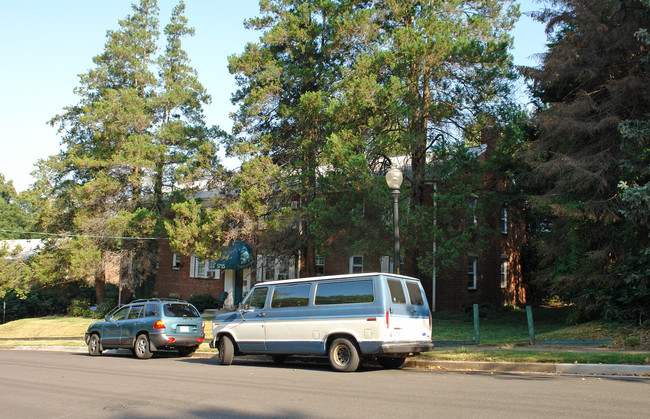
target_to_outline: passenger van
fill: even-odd
[[[281,363],[289,355],[328,356],[334,370],[349,372],[357,370],[362,358],[373,358],[386,368],[400,368],[408,356],[432,350],[431,333],[431,314],[420,281],[411,277],[381,273],[368,273],[275,281],[256,284],[236,311],[216,316],[213,322],[213,339],[209,346],[218,348],[220,364],[230,366],[235,355],[260,354],[272,355],[274,362]]]

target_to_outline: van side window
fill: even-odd
[[[373,280],[361,280],[359,281],[333,282],[327,283],[321,283],[317,286],[315,300],[315,305],[341,304],[362,303],[369,303],[374,301]]]
[[[259,287],[253,289],[251,293],[244,303],[243,307],[249,308],[253,308],[260,309],[264,308],[266,298],[268,291],[268,287]]]
[[[420,287],[418,283],[409,281],[405,281],[409,295],[411,304],[414,305],[420,306],[424,305],[424,302]]]
[[[311,286],[311,284],[301,284],[299,285],[295,285],[279,286],[275,288],[271,303],[271,308],[277,308],[296,307],[307,306],[309,303],[309,297]]]
[[[403,287],[401,281],[396,279],[391,279],[387,279],[387,280],[391,297],[391,302],[399,304],[406,304],[406,299]]]

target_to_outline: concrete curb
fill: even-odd
[[[586,364],[546,363],[490,362],[464,361],[438,361],[410,359],[405,363],[404,368],[416,368],[435,369],[455,371],[511,372],[543,373],[560,374],[595,375],[634,376],[650,378],[650,366],[644,365],[609,364]]]
[[[447,361],[423,360],[411,358],[406,361],[403,368],[408,369],[419,369],[461,371],[498,372],[531,373],[589,375],[612,376],[631,376],[650,380],[650,365],[602,364],[531,363],[527,362],[490,362],[468,361]],[[0,350],[61,351],[75,353],[87,353],[87,347],[55,346],[14,346],[10,347],[0,347]],[[197,358],[212,358],[216,356],[216,352],[199,352],[192,355]],[[267,356],[250,356],[246,359],[267,359]]]

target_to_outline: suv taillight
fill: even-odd
[[[203,320],[202,324],[202,328],[204,331],[205,327],[205,323]]]
[[[156,329],[164,329],[165,327],[164,322],[163,324],[162,320],[158,320],[153,324],[153,328]]]

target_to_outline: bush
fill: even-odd
[[[628,336],[624,341],[624,345],[627,347],[631,347],[633,348],[639,346],[641,342],[640,341],[636,336]]]
[[[99,318],[103,318],[112,310],[118,305],[115,301],[107,299],[103,302],[97,306],[97,309],[94,314],[94,317]]]
[[[91,318],[95,316],[92,310],[90,310],[90,303],[86,300],[75,299],[77,300],[73,300],[68,308],[68,316],[78,317]]]
[[[197,309],[201,313],[208,309],[212,308],[216,308],[218,302],[217,298],[209,294],[196,294],[198,295],[193,295],[189,298],[188,302],[194,305]]]

